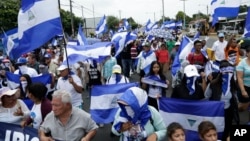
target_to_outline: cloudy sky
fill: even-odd
[[[81,18],[82,14],[81,6],[83,6],[83,14],[85,18],[101,17],[105,14],[107,16],[112,15],[118,18],[127,18],[132,17],[137,22],[142,24],[147,22],[148,19],[151,19],[151,21],[158,20],[163,16],[163,10],[162,1],[164,1],[164,13],[165,17],[175,18],[178,11],[183,11],[184,7],[184,2],[180,0],[73,0],[73,13]],[[207,15],[207,5],[208,7],[208,13],[210,13],[210,4],[211,0],[185,0],[185,13],[190,16],[191,16],[199,11]],[[66,10],[69,10],[69,0],[61,0],[61,7]],[[242,4],[250,4],[250,0],[242,0]]]

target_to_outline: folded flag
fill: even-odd
[[[142,82],[147,84],[161,87],[166,88],[168,88],[168,84],[167,86],[166,81],[162,81],[159,77],[151,75],[151,76],[146,77],[142,78],[141,82],[142,80]]]
[[[219,139],[221,139],[224,129],[224,102],[218,101],[197,101],[185,100],[169,98],[161,98],[159,102],[159,111],[164,120],[164,121],[167,127],[171,122],[177,122],[181,124],[185,130],[186,136],[186,141],[197,141],[201,139],[199,139],[198,130],[198,125],[203,121],[207,120],[213,122],[216,127],[218,134]]]
[[[138,83],[122,83],[122,84],[102,85],[97,85],[93,86],[91,92],[90,113],[93,120],[97,123],[110,123],[114,121],[114,118],[117,111],[119,107],[117,103],[117,99],[128,89],[131,87],[138,86]]]

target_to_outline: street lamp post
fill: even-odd
[[[164,10],[164,0],[162,0],[162,7],[163,13],[162,18],[164,24],[165,19]]]

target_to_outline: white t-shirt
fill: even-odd
[[[69,83],[68,79],[66,80],[64,80],[61,76],[58,80],[56,88],[58,91],[59,89],[68,91],[71,94],[72,98],[72,104],[74,107],[78,107],[82,105],[83,101],[82,98],[82,94],[77,92],[71,83]],[[71,75],[71,77],[72,77],[74,81],[77,85],[82,87],[82,83],[80,79],[77,75],[73,74],[75,75]]]
[[[30,115],[31,119],[33,119],[33,128],[39,129],[37,128],[39,128],[42,121],[41,107],[41,103],[39,104],[34,104],[31,110]]]
[[[223,40],[225,41],[221,42],[219,40],[215,42],[214,43],[212,47],[212,51],[214,51],[215,60],[221,61],[225,59],[225,51],[224,50],[227,44],[227,41]]]

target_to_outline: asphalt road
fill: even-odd
[[[103,127],[98,129],[97,135],[94,137],[93,141],[118,141],[119,139],[119,137],[113,136],[112,137],[110,136],[111,130],[111,124],[107,124]],[[86,89],[83,94],[84,106],[84,110],[88,112],[89,112],[90,101],[89,94],[89,93]],[[246,124],[248,121],[249,112],[247,111],[240,113],[241,124]],[[217,37],[215,36],[209,36],[209,38],[207,42],[207,46],[210,47],[212,46],[213,42],[217,40]],[[133,74],[130,79],[131,82],[138,82],[139,78],[138,74]],[[173,89],[169,88],[166,94],[167,97],[169,97]],[[167,77],[170,81],[171,83],[171,76],[169,72],[167,75]],[[201,37],[201,39],[205,38],[206,37]]]

